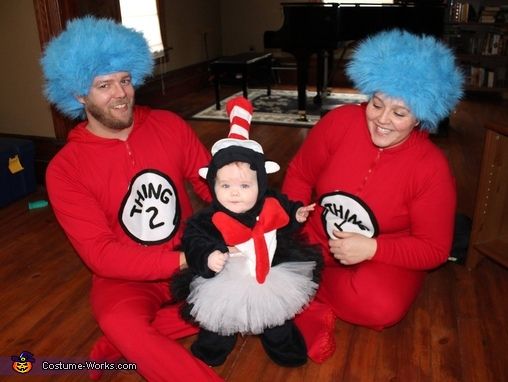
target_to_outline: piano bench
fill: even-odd
[[[272,73],[276,83],[279,84],[281,83],[281,79],[279,73],[281,71],[296,71],[297,69],[297,64],[296,62],[292,62],[282,61],[278,59],[274,58],[271,63],[272,67]]]
[[[216,109],[220,110],[220,82],[222,77],[226,76],[230,76],[241,80],[242,86],[243,96],[248,99],[248,83],[251,76],[256,73],[262,73],[267,86],[267,94],[271,95],[272,53],[264,53],[248,52],[230,56],[222,57],[210,63],[210,70],[213,76],[216,104]]]

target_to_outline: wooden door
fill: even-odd
[[[34,0],[35,15],[39,33],[39,38],[42,50],[46,43],[54,36],[58,35],[65,27],[68,20],[89,14],[101,17],[108,17],[119,21],[121,20],[119,3],[118,0]],[[51,109],[56,139],[65,141],[68,133],[75,125],[77,121],[72,120],[59,113],[52,105]]]

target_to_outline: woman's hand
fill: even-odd
[[[342,264],[347,265],[351,265],[359,263],[372,258],[377,250],[377,242],[376,240],[357,233],[343,232],[334,229],[333,233],[336,238],[329,240],[330,251],[336,260],[337,259]]]
[[[214,250],[208,257],[207,264],[209,268],[213,271],[217,273],[221,271],[223,269],[226,262],[229,256],[228,253],[223,253],[218,250]]]

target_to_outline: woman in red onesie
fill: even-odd
[[[333,327],[336,318],[378,330],[394,325],[403,318],[420,291],[427,271],[443,264],[447,259],[451,245],[456,201],[454,179],[444,155],[427,136],[454,107],[462,95],[462,76],[449,49],[431,36],[416,36],[400,29],[380,33],[363,41],[355,51],[346,71],[359,91],[371,97],[367,103],[341,106],[329,112],[314,126],[300,149],[289,165],[282,190],[290,198],[307,204],[317,201],[316,211],[310,217],[304,229],[311,242],[321,244],[324,256],[325,266],[320,287],[313,303],[296,320],[307,344],[309,357],[316,362],[322,362],[334,353]]]

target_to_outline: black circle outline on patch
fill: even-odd
[[[354,200],[360,204],[364,208],[371,220],[374,231],[372,238],[376,237],[379,233],[379,228],[377,220],[374,214],[371,209],[363,200],[356,196],[352,194],[342,191],[332,191],[334,192],[327,193],[322,195],[319,200],[319,204],[322,208],[321,204],[323,199],[329,196],[336,195],[343,195],[348,197]],[[327,223],[325,217],[325,213],[321,213],[321,218],[322,224],[326,235],[331,239],[328,234],[327,227]]]
[[[154,169],[144,169],[136,174],[131,180],[128,188],[127,192],[124,197],[118,212],[118,217],[121,226],[125,233],[133,240],[138,243],[150,246],[151,245],[155,245],[167,242],[175,235],[178,230],[180,222],[180,207],[177,189],[173,181],[165,174],[158,170]],[[122,219],[122,214],[131,191],[132,186],[138,178],[147,173],[154,173],[160,176],[166,180],[173,187],[175,194],[176,201],[175,206],[175,216],[173,220],[173,223],[175,227],[168,237],[155,241],[144,241],[133,235],[125,225]]]

